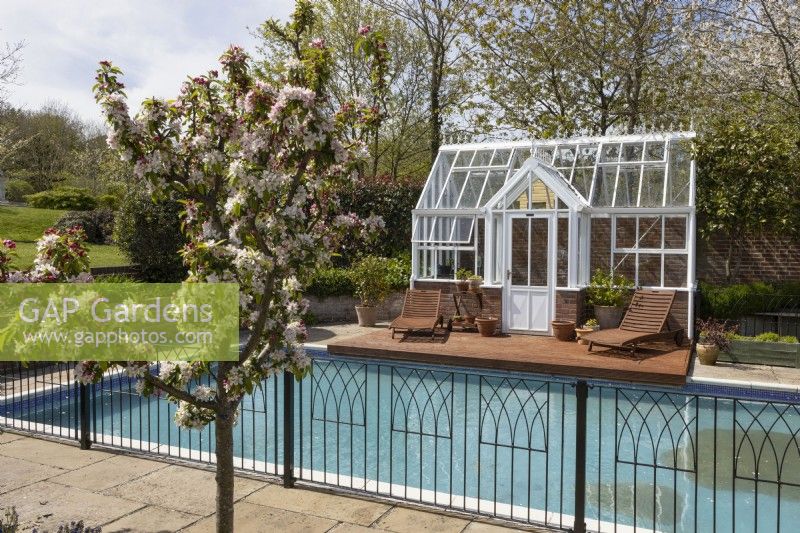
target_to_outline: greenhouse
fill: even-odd
[[[626,276],[638,287],[677,289],[676,313],[688,328],[692,322],[692,290],[695,284],[695,212],[694,201],[695,171],[690,148],[693,132],[677,132],[565,139],[450,145],[442,146],[412,217],[413,268],[412,281],[415,287],[439,287],[446,293],[459,271],[482,276],[485,300],[495,301],[504,331],[548,334],[554,318],[581,320],[585,302],[584,290],[597,268]]]

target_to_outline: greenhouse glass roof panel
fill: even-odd
[[[486,143],[442,146],[417,206],[420,209],[449,211],[484,208],[491,199],[531,155],[553,166],[581,197],[589,199],[591,208],[635,208],[688,207],[692,198],[691,189],[691,156],[686,141],[695,137],[693,132],[675,132],[637,135],[629,135],[552,140],[536,140],[507,143]]]

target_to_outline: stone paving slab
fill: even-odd
[[[55,467],[70,470],[81,468],[110,457],[111,453],[92,450],[82,450],[76,445],[72,445],[51,441],[33,438],[26,438],[11,441],[0,446],[0,455],[6,456]]]
[[[293,511],[322,517],[344,522],[369,526],[389,510],[391,506],[387,504],[340,496],[315,491],[303,490],[287,490],[277,485],[269,485],[249,495],[244,501],[251,503]]]
[[[102,528],[103,533],[171,533],[179,530],[198,521],[201,517],[197,515],[180,512],[156,506],[147,506],[121,518],[107,525]]]
[[[168,467],[168,464],[122,455],[113,455],[106,459],[84,467],[53,477],[51,481],[66,485],[78,487],[97,492],[111,488],[134,480],[157,470]]]
[[[60,474],[65,471],[61,469],[10,457],[0,456],[0,495],[23,486],[43,480]],[[0,512],[2,512],[2,505],[0,505]],[[0,502],[4,499],[0,497]]]
[[[5,431],[0,434],[0,445],[10,442],[24,438],[22,435],[11,433]]]
[[[337,521],[289,511],[245,502],[241,502],[236,505],[234,523],[236,532],[250,532],[271,531],[285,533],[325,533],[335,526]],[[182,530],[182,532],[193,533],[215,533],[215,518],[211,516],[200,521],[194,525]]]
[[[176,465],[170,465],[165,468],[160,469],[122,485],[105,490],[101,493],[151,505],[156,505],[187,513],[196,513],[200,510],[206,510],[208,514],[213,513],[216,493],[214,472]],[[234,496],[237,501],[262,487],[267,483],[245,478],[236,478]]]
[[[387,530],[371,527],[367,527],[360,525],[345,523],[340,523],[328,532],[331,533],[392,533]]]
[[[71,521],[84,520],[85,524],[93,526],[110,522],[141,508],[142,504],[120,498],[100,494],[74,487],[69,487],[51,482],[43,481],[3,494],[3,505],[14,505],[20,517],[21,530],[35,526],[47,530],[56,530],[59,524]]]
[[[375,523],[377,527],[389,530],[398,533],[421,533],[425,532],[438,533],[459,533],[465,529],[471,520],[450,516],[401,507],[395,507]]]

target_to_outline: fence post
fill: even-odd
[[[291,371],[285,370],[283,374],[284,380],[283,409],[283,451],[284,455],[283,466],[283,486],[286,488],[293,488],[295,481],[293,473],[294,465],[294,397],[295,379]]]
[[[79,386],[79,393],[80,429],[79,438],[80,448],[86,450],[91,448],[90,426],[89,405],[89,393],[87,385],[81,383]]]
[[[575,469],[575,507],[573,531],[577,533],[585,533],[586,529],[585,521],[586,483],[586,452],[587,430],[587,410],[588,388],[587,382],[581,380],[577,382],[575,387],[576,397],[576,432]]]

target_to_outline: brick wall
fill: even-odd
[[[734,252],[740,256],[741,264],[733,282],[772,281],[800,281],[800,241],[783,236],[773,235],[766,235],[758,237],[743,239],[739,250]],[[725,235],[717,234],[712,236],[707,240],[697,239],[697,279],[711,283],[726,283],[725,272],[725,259],[728,248],[729,240]]]
[[[482,300],[483,308],[479,309],[476,305],[474,299],[468,298],[464,299],[465,305],[469,306],[469,311],[476,316],[490,316],[497,317],[502,320],[502,289],[491,287],[482,288]],[[440,289],[442,292],[441,307],[442,313],[445,318],[449,318],[456,314],[455,307],[451,294],[457,289],[455,283],[451,282],[423,281],[414,281],[414,288],[420,289],[435,290]],[[460,314],[465,314],[463,308]]]
[[[322,324],[345,323],[355,323],[357,319],[355,306],[359,304],[359,300],[351,296],[335,296],[324,298],[319,298],[312,296],[308,296],[310,311],[318,323]],[[390,321],[400,315],[404,299],[404,293],[400,292],[393,294],[378,307],[378,321]]]
[[[555,305],[555,320],[571,320],[576,322],[576,325],[580,325],[584,321],[585,309],[585,290],[573,291],[557,290],[555,296],[556,300]]]

